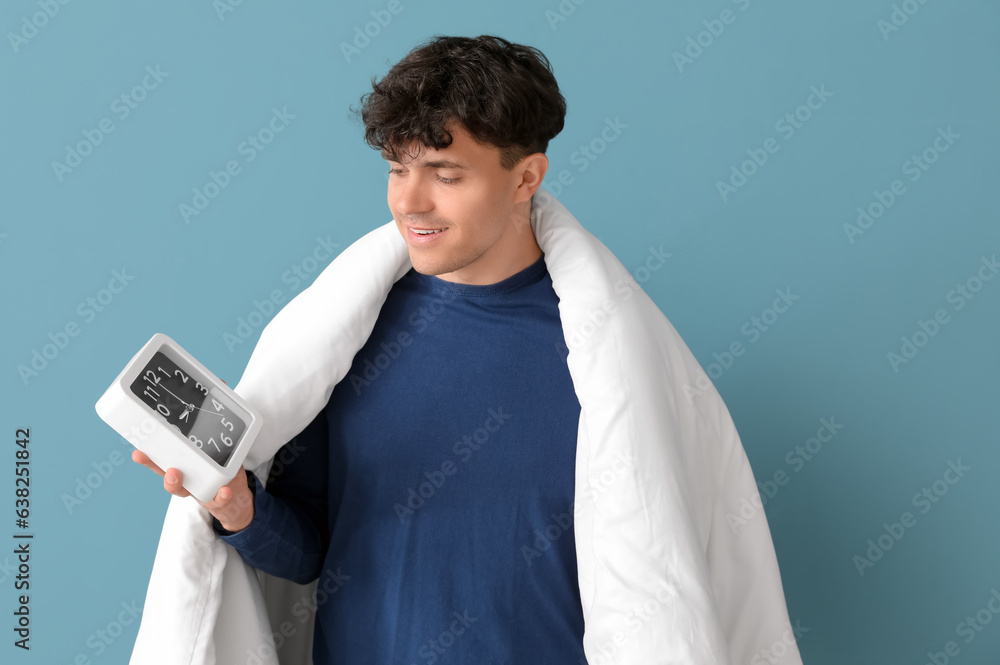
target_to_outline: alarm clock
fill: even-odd
[[[122,436],[164,470],[173,467],[183,472],[183,487],[203,503],[211,501],[221,487],[233,480],[262,426],[260,413],[168,336],[158,332],[138,351],[96,403],[97,414]]]

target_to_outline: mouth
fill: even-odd
[[[429,228],[425,229],[420,229],[413,227],[407,227],[407,237],[411,242],[422,243],[432,242],[437,239],[446,232],[446,228],[433,229]]]

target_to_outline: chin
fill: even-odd
[[[467,266],[469,262],[458,260],[436,260],[430,259],[426,256],[416,255],[412,250],[409,255],[411,263],[416,272],[426,275],[438,276],[444,274],[449,274]]]
[[[437,275],[446,272],[446,267],[435,261],[428,261],[426,257],[414,256],[414,252],[410,251],[410,260],[413,267],[417,272],[426,275]]]

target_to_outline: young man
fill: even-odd
[[[496,37],[439,37],[413,50],[361,99],[367,142],[389,161],[388,205],[414,265],[390,290],[372,333],[319,416],[276,457],[292,460],[273,472],[265,488],[244,470],[206,506],[215,518],[215,532],[255,568],[302,583],[332,574],[347,580],[316,612],[314,663],[583,663],[583,623],[573,531],[574,466],[580,408],[566,363],[557,299],[529,221],[532,198],[547,171],[547,143],[562,130],[566,105],[543,53]],[[168,492],[186,497],[177,469],[160,470],[138,451],[132,457],[162,475]],[[560,534],[542,556],[526,558],[521,551],[557,523]]]

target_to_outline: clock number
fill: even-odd
[[[161,367],[162,366],[158,366],[158,370],[161,372],[168,378],[171,376],[169,372]]]
[[[222,426],[227,428],[230,432],[234,432],[234,427],[232,422],[225,419],[226,418],[221,418],[221,424]]]
[[[168,408],[165,404],[159,403],[156,405],[156,409],[165,417],[170,417],[170,412]]]
[[[203,442],[194,435],[193,434],[188,436],[189,440],[193,443],[200,449],[203,447]]]
[[[145,374],[145,379],[154,385],[159,385],[160,379],[153,370],[147,370]]]
[[[155,401],[159,399],[159,393],[150,387],[145,387],[144,394],[151,399]]]
[[[188,377],[179,369],[177,369],[174,373],[175,376],[179,376],[184,384],[188,381]]]
[[[212,401],[214,408],[218,411],[223,411],[224,409],[223,405],[213,398],[212,397]]]
[[[201,384],[200,382],[196,382],[195,384],[195,388],[201,392],[204,394],[202,395],[207,395],[208,391],[206,387]]]
[[[213,437],[208,438],[208,443],[216,447],[217,452],[221,452],[221,449],[215,441]]]
[[[233,443],[233,442],[232,438],[228,437],[223,433],[220,437],[225,445],[227,445],[227,447],[232,447]]]

